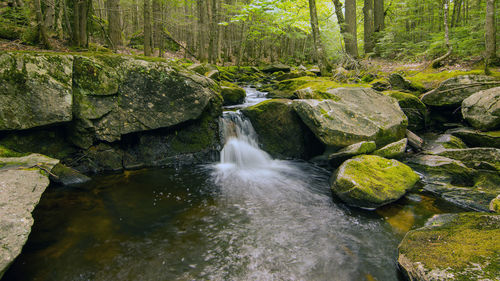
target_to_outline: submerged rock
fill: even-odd
[[[464,100],[462,103],[462,112],[464,119],[468,121],[473,127],[484,131],[500,129],[500,87],[490,89],[481,91],[472,95]]]
[[[448,130],[447,133],[455,136],[463,140],[467,144],[472,147],[489,147],[500,148],[500,131],[494,131],[484,132],[470,128],[464,128],[460,128]]]
[[[375,151],[371,154],[386,158],[395,158],[395,159],[399,158],[403,156],[406,150],[408,140],[409,139],[405,138],[399,141],[391,143]]]
[[[223,98],[223,105],[234,105],[243,103],[245,99],[246,95],[246,93],[244,89],[234,84],[227,82],[223,82],[221,88],[221,94]]]
[[[294,100],[294,106],[295,110],[304,122],[322,143],[329,146],[338,147],[344,147],[356,143],[364,141],[375,141],[378,147],[404,138],[407,125],[407,119],[395,99],[391,98],[367,88],[339,88],[326,91],[335,98],[321,101],[317,100]]]
[[[428,221],[424,227],[408,232],[398,248],[399,252],[398,264],[409,280],[494,280],[498,278],[500,259],[500,244],[497,239],[500,235],[500,215],[477,213],[462,213],[460,214],[451,214],[437,215]]]
[[[397,200],[403,196],[408,190],[412,188],[419,179],[419,177],[411,168],[396,160],[386,159],[378,156],[370,155],[364,155],[345,161],[338,169],[332,179],[331,187],[334,193],[343,201],[352,206],[369,209],[373,209]]]
[[[0,58],[0,130],[18,130],[25,129],[57,123],[72,121],[72,67],[73,57],[64,55],[19,53],[1,53]]]
[[[31,214],[49,183],[48,172],[60,161],[38,154],[32,154],[27,156],[11,158],[0,158],[0,256],[0,279],[8,267],[21,252],[23,246],[26,242],[30,233],[33,222],[33,218]]]
[[[307,126],[302,121],[293,108],[291,100],[268,100],[242,110],[243,114],[250,119],[255,130],[259,137],[259,141],[262,145],[262,149],[274,157],[285,158],[296,158],[307,159],[314,154],[315,150],[321,149],[321,146]]]
[[[81,184],[87,182],[91,180],[88,176],[82,174],[74,169],[71,168],[59,163],[52,168],[51,172],[54,176],[51,175],[50,179],[55,182],[59,183],[66,186],[73,185]]]
[[[376,149],[376,143],[373,141],[365,141],[363,142],[357,143],[346,147],[336,152],[329,155],[328,157],[329,163],[333,166],[337,166],[346,160],[355,156],[363,154],[368,154],[372,152]]]
[[[494,78],[482,75],[463,75],[461,76],[457,76],[443,81],[437,88],[426,93],[421,98],[422,102],[427,105],[434,106],[459,106],[463,100],[467,98],[473,94],[483,90],[497,86],[499,85],[490,82],[495,82]]]

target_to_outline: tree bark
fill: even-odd
[[[42,43],[47,49],[51,49],[52,47],[48,38],[46,27],[44,23],[42,13],[40,0],[34,0],[35,11],[36,15],[36,20],[37,20],[39,36]]]
[[[152,3],[152,18],[153,20],[152,31],[153,38],[152,43],[152,49],[154,50],[157,48],[161,48],[160,43],[160,39],[162,35],[162,30],[163,26],[161,20],[162,11],[161,10],[160,1],[158,0],[153,0]]]
[[[205,23],[206,25],[205,16],[206,12],[204,8],[206,8],[206,3],[204,2],[209,0],[197,0],[198,20],[198,58],[201,62],[205,62],[207,58],[206,41],[206,28]]]
[[[144,55],[147,56],[151,56],[151,29],[150,0],[144,0]]]
[[[490,62],[496,58],[496,35],[495,12],[495,0],[486,0],[486,8],[485,31],[485,57],[488,62]]]
[[[357,32],[356,9],[356,0],[346,0],[345,3],[346,4],[345,11],[346,33],[346,39],[345,37],[346,45],[346,50],[347,54],[348,54],[354,58],[358,58],[357,37]]]
[[[373,36],[374,28],[374,17],[373,4],[374,4],[373,0],[364,0],[364,5],[363,9],[364,17],[364,50],[365,54],[372,53],[374,48],[374,40]]]
[[[46,29],[53,29],[55,26],[55,0],[45,0],[44,2],[45,6],[44,17],[45,15],[44,22]]]
[[[374,31],[377,32],[384,30],[385,26],[385,18],[384,1],[382,0],[374,0]]]
[[[310,22],[312,30],[313,40],[315,48],[316,58],[317,56],[319,66],[322,76],[327,76],[329,71],[328,70],[328,64],[322,43],[319,30],[319,26],[317,14],[316,4],[316,0],[309,0],[310,18]]]
[[[118,47],[122,44],[120,21],[120,5],[119,0],[107,0],[106,5],[107,3],[108,17],[108,31],[110,40],[112,43],[112,48],[116,51]]]
[[[345,21],[344,16],[342,10],[342,3],[338,0],[333,0],[334,5],[335,9],[335,12],[340,29],[340,32],[344,41],[344,45],[347,45],[346,36],[346,32]]]
[[[80,27],[79,36],[79,45],[83,47],[87,47],[88,45],[87,23],[89,4],[90,6],[90,0],[80,0],[79,3],[79,16],[80,14],[79,21],[79,29]]]

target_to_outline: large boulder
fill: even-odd
[[[0,279],[9,266],[20,253],[29,236],[33,222],[32,212],[39,201],[42,194],[49,184],[48,172],[60,161],[38,154],[32,154],[23,157],[7,158],[0,157],[0,255]]]
[[[326,92],[333,97],[327,100],[294,100],[294,106],[295,110],[304,122],[323,144],[335,147],[344,147],[356,143],[364,141],[375,141],[378,146],[382,146],[387,144],[404,138],[407,125],[407,119],[395,99],[376,92],[368,88],[338,88],[329,90]]]
[[[422,102],[430,106],[440,106],[459,107],[463,100],[467,98],[473,94],[483,90],[498,86],[499,83],[495,83],[494,78],[482,75],[464,75],[458,76],[443,81],[437,88],[426,93],[421,98]]]
[[[131,133],[173,126],[191,120],[198,119],[210,103],[221,98],[211,89],[216,89],[216,85],[208,78],[184,70],[171,63],[146,61],[127,57],[107,55],[98,55],[94,57],[75,57],[73,78],[75,103],[74,108],[75,121],[73,125],[71,138],[75,145],[84,148],[90,147],[96,140],[110,142],[120,140],[123,135]]]
[[[0,130],[18,130],[71,121],[72,117],[72,67],[73,57],[64,55],[19,53],[1,53],[0,58]]]
[[[290,72],[291,68],[291,67],[282,63],[274,63],[263,68],[262,71],[265,73],[274,73],[279,71],[286,72]]]
[[[496,87],[476,93],[465,99],[462,103],[462,115],[473,127],[484,131],[500,129],[500,87]]]
[[[448,130],[447,133],[457,137],[461,139],[468,145],[472,147],[489,147],[500,148],[500,131],[494,131],[484,132],[470,128],[459,128]]]
[[[408,118],[408,129],[415,131],[419,131],[425,129],[427,122],[428,118],[428,114],[426,106],[414,95],[397,91],[387,91],[383,93],[398,100],[399,105],[405,114]]]
[[[406,192],[414,186],[419,179],[419,177],[411,168],[396,160],[383,158],[378,156],[370,155],[363,155],[348,160],[341,165],[333,177],[331,187],[334,193],[343,201],[350,205],[368,209],[373,209],[397,200],[403,196]]]
[[[242,110],[243,114],[249,118],[259,138],[259,142],[264,150],[274,157],[283,158],[296,158],[307,159],[314,154],[314,148],[318,148],[317,141],[312,133],[302,121],[293,109],[291,100],[279,99],[281,100],[268,100]]]
[[[459,214],[450,214],[438,215],[429,220],[424,227],[408,232],[398,247],[399,253],[398,261],[399,265],[409,280],[423,281],[440,280],[498,280],[500,257],[500,244],[497,240],[500,236],[500,215],[481,213],[463,213]]]
[[[388,78],[390,84],[392,88],[392,89],[396,89],[408,91],[413,92],[420,92],[420,93],[425,91],[425,88],[421,86],[413,84],[412,82],[406,79],[399,74],[395,73],[392,73]]]

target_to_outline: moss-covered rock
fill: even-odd
[[[397,91],[385,91],[384,94],[397,99],[400,106],[403,111],[408,118],[408,128],[413,131],[418,131],[422,130],[426,127],[428,116],[427,107],[414,95]]]
[[[412,92],[421,93],[425,92],[426,89],[424,87],[410,81],[404,78],[399,74],[395,73],[392,73],[388,78],[389,82],[391,85],[392,89],[396,89],[409,91]]]
[[[419,179],[419,177],[411,168],[396,160],[392,160],[372,155],[364,155],[345,161],[338,169],[332,178],[332,182],[331,187],[334,193],[343,201],[350,205],[368,209],[373,209],[397,200],[403,196],[408,190],[412,188]]]
[[[54,174],[50,177],[52,181],[59,183],[66,186],[71,185],[75,185],[84,183],[90,181],[90,178],[71,168],[66,166],[66,165],[59,163],[52,168],[51,173]]]
[[[75,76],[74,86],[75,102],[74,111],[75,121],[72,127],[71,139],[77,145],[86,149],[96,141],[104,141],[111,142],[120,140],[123,135],[131,133],[173,126],[191,120],[197,119],[212,101],[221,99],[217,92],[217,87],[209,78],[186,71],[174,64],[155,60],[149,61],[122,56],[104,55],[96,55],[92,57],[76,57],[74,62]],[[108,75],[99,73],[109,70]]]
[[[422,102],[426,105],[440,107],[444,106],[453,107],[459,107],[463,100],[467,98],[473,94],[483,90],[498,86],[498,84],[492,83],[496,81],[492,77],[481,75],[466,75],[454,77],[442,82],[437,88],[424,94],[421,98]]]
[[[27,154],[17,152],[5,147],[1,145],[0,146],[0,157],[19,157],[24,156]]]
[[[310,88],[312,92],[322,93],[326,93],[330,89],[338,88],[343,87],[365,87],[367,88],[371,86],[367,84],[347,84],[339,83],[331,79],[324,77],[312,77],[308,76],[302,77],[281,81],[273,85],[269,91],[268,98],[281,98],[292,99],[297,98],[295,91],[303,89]]]
[[[500,149],[494,148],[468,148],[466,149],[448,149],[438,153],[438,155],[461,161],[467,166],[471,168],[478,169],[482,169],[496,171],[500,171]]]
[[[341,148],[356,143],[364,141],[375,141],[378,146],[383,146],[387,144],[404,138],[406,132],[407,118],[401,110],[396,100],[367,88],[338,88],[327,91],[336,99],[329,99],[321,101],[317,100],[296,100],[293,102],[295,110],[304,122],[322,143],[326,145]]]
[[[313,155],[316,149],[321,149],[321,146],[307,127],[293,109],[292,104],[290,100],[268,100],[242,110],[243,114],[250,119],[251,123],[259,137],[259,141],[263,149],[274,157],[281,158],[296,158],[307,159]]]
[[[500,244],[497,239],[500,235],[500,215],[477,213],[462,213],[460,214],[452,214],[438,215],[429,220],[424,227],[408,232],[398,248],[399,252],[398,262],[405,275],[411,280],[496,280],[500,271]]]
[[[408,160],[408,164],[414,169],[419,172],[424,176],[424,181],[432,183],[433,182],[438,182],[458,184],[472,184],[476,172],[472,169],[466,166],[460,161],[436,155],[418,155]]]
[[[275,63],[262,68],[262,71],[265,73],[274,73],[279,71],[286,72],[290,72],[291,68],[291,67],[282,63]]]
[[[405,138],[399,141],[391,143],[377,150],[376,150],[371,154],[386,158],[396,159],[401,158],[404,154],[406,150],[408,140],[409,139]]]
[[[227,82],[223,82],[221,88],[221,94],[223,98],[224,102],[223,104],[226,106],[240,104],[244,102],[246,95],[246,93],[244,89],[234,84]]]
[[[500,195],[497,196],[497,197],[490,202],[490,211],[498,213],[500,213]]]
[[[447,149],[464,149],[468,147],[462,140],[457,137],[450,134],[444,134],[436,135],[428,134],[425,139],[426,139],[425,143],[423,148],[426,153],[431,154],[439,153]]]
[[[346,160],[355,156],[363,154],[368,154],[372,152],[376,149],[376,143],[373,141],[364,141],[359,143],[353,144],[344,148],[343,148],[336,152],[328,155],[329,164],[335,167],[341,164]]]
[[[500,129],[500,87],[497,87],[481,91],[474,94],[463,100],[461,109],[463,117],[475,128],[484,131]],[[500,80],[498,84],[500,86]]]
[[[500,148],[500,131],[494,131],[484,132],[470,128],[464,128],[460,128],[449,130],[446,133],[453,135],[461,139],[468,145],[471,147],[489,147]]]
[[[0,130],[18,130],[71,121],[72,117],[72,65],[73,57],[65,55],[18,53],[0,53]]]

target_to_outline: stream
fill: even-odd
[[[34,213],[35,223],[30,237],[21,254],[1,281],[10,280],[377,280],[382,281],[403,280],[397,268],[397,246],[407,231],[423,225],[426,219],[437,213],[460,211],[443,201],[424,193],[410,193],[401,200],[372,212],[348,207],[332,196],[329,187],[330,172],[307,162],[275,160],[259,148],[257,136],[250,122],[238,111],[226,111],[221,121],[225,143],[219,163],[180,168],[146,169],[93,177],[92,182],[76,187],[64,187],[53,185],[46,191]],[[254,104],[264,99],[263,93],[247,87],[249,97],[243,106]]]

